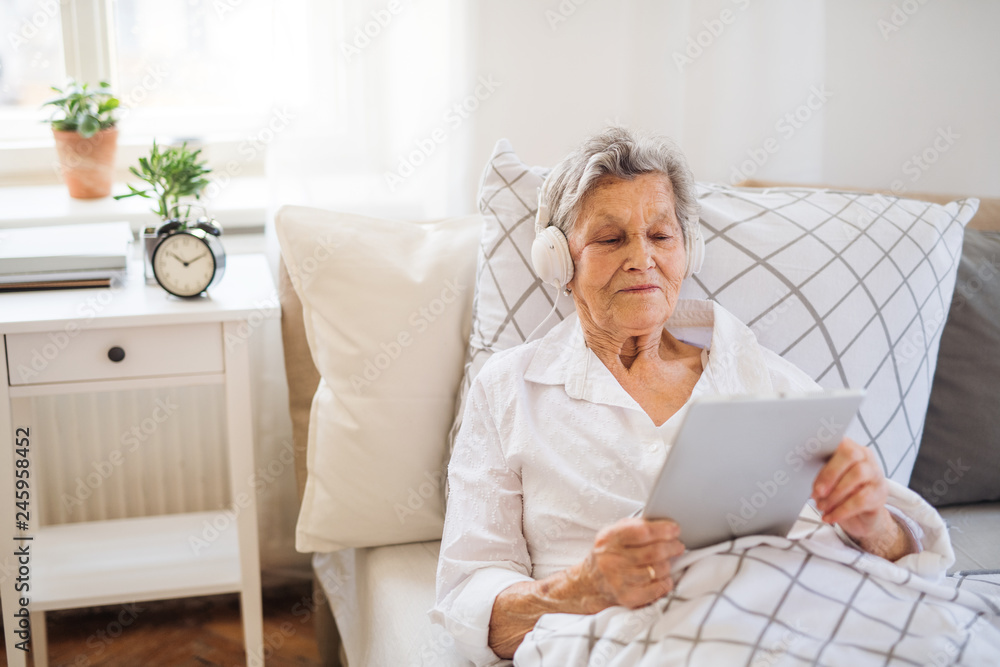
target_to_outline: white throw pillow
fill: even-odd
[[[706,253],[702,272],[683,282],[681,298],[713,299],[746,322],[764,345],[801,367],[823,386],[865,388],[869,390],[858,419],[847,434],[875,450],[887,475],[906,485],[921,437],[940,338],[954,287],[964,228],[979,206],[975,198],[943,205],[872,194],[801,188],[760,190],[701,183],[697,184]],[[473,325],[461,400],[473,377],[492,354],[520,343],[548,314],[556,291],[538,280],[529,264],[537,190],[549,170],[522,164],[507,140],[499,141],[483,175],[479,201],[485,221],[478,265]],[[555,316],[540,330],[539,336],[573,309],[564,297]],[[460,410],[452,430],[452,439],[459,428]]]
[[[276,231],[292,283],[302,303],[307,341],[321,378],[311,409],[307,458],[308,476],[296,533],[296,549],[306,552],[440,539],[444,514],[442,492],[447,454],[447,432],[451,424],[470,325],[476,250],[482,224],[479,215],[420,224],[382,220],[303,207],[285,206],[276,215]]]

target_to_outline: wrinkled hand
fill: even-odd
[[[683,553],[686,547],[678,540],[679,526],[670,520],[648,520],[640,518],[625,518],[602,530],[596,537],[594,546],[586,559],[581,565],[581,577],[597,598],[597,604],[601,609],[617,605],[633,609],[644,606],[664,596],[673,589],[673,581],[670,576],[670,559]],[[650,566],[655,577],[651,577]]]
[[[823,467],[814,482],[812,495],[817,507],[823,514],[823,521],[830,524],[839,524],[851,537],[860,542],[871,540],[893,529],[898,529],[885,506],[888,495],[888,484],[876,459],[873,451],[848,438],[844,438],[829,461]]]

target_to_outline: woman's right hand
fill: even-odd
[[[664,596],[673,589],[673,581],[670,575],[670,558],[683,554],[685,547],[678,538],[680,532],[677,524],[668,520],[648,520],[641,518],[624,518],[599,532],[591,552],[578,569],[579,583],[589,593],[586,597],[596,611],[618,605],[633,609],[645,606]]]
[[[678,540],[679,528],[674,522],[665,520],[651,521],[639,518],[625,518],[599,532],[591,551],[583,561],[540,580],[518,582],[503,590],[495,599],[490,620],[488,645],[501,658],[511,658],[524,638],[543,614],[550,613],[593,614],[617,605],[635,609],[651,603],[673,590],[669,559],[684,552],[685,546]]]

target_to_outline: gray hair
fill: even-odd
[[[551,224],[557,227],[568,237],[574,227],[585,197],[595,188],[602,177],[611,176],[627,181],[643,173],[659,173],[668,178],[672,187],[675,203],[675,214],[686,240],[693,225],[697,223],[699,211],[694,179],[683,153],[672,141],[659,135],[635,133],[623,127],[611,126],[590,137],[554,167],[544,184],[542,198],[551,213]]]

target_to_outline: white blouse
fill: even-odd
[[[497,354],[485,365],[470,387],[464,419],[449,466],[449,496],[437,576],[437,603],[429,615],[455,637],[458,648],[479,666],[500,662],[486,641],[495,596],[516,582],[544,578],[585,559],[599,530],[643,508],[688,404],[658,428],[585,343],[580,323],[573,314],[540,339]],[[753,333],[738,319],[713,301],[681,300],[664,328],[679,339],[702,348],[702,372],[691,398],[704,394],[738,394],[815,391],[820,387],[800,369],[758,344]]]

